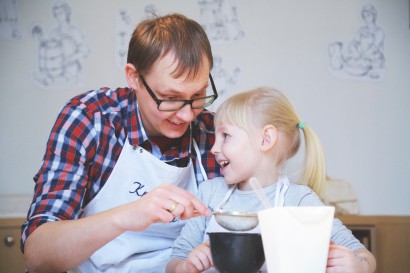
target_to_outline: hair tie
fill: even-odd
[[[297,126],[299,129],[302,129],[306,123],[307,122],[302,121],[298,123]]]

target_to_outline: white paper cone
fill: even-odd
[[[333,220],[334,218],[334,207],[326,206],[320,207],[277,207],[264,210],[259,212],[258,215],[268,272],[272,273],[325,273],[330,241]]]

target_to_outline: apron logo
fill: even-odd
[[[138,196],[141,197],[145,195],[146,193],[147,195],[147,191],[146,191],[142,189],[146,186],[142,184],[141,183],[137,181],[133,183],[134,185],[135,186],[136,186],[135,190],[131,191],[128,192],[132,194],[134,193]]]

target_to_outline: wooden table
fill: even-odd
[[[369,248],[375,256],[377,261],[377,273],[410,273],[410,216],[337,216],[355,235],[359,239]]]

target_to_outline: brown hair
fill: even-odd
[[[129,45],[127,62],[133,64],[138,72],[144,74],[148,73],[152,65],[161,57],[170,52],[174,54],[175,60],[179,63],[172,75],[177,78],[187,71],[187,78],[194,78],[201,67],[203,59],[207,57],[211,70],[213,66],[213,60],[210,42],[204,30],[201,25],[183,15],[177,13],[173,13],[162,17],[144,20],[137,26],[132,35]]]

